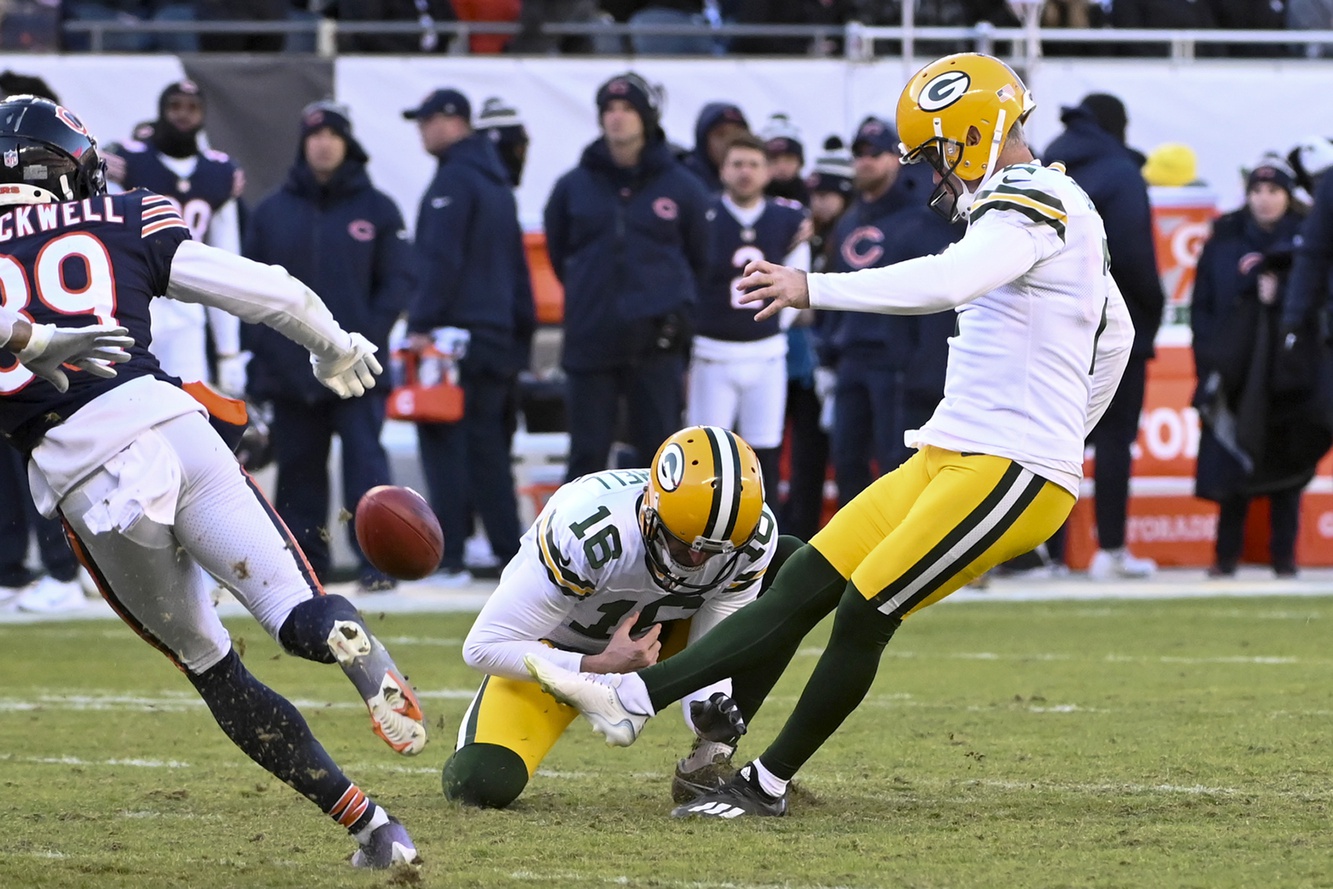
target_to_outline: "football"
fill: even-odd
[[[427,502],[418,492],[406,487],[384,485],[371,488],[358,503],[355,516],[355,533],[362,552],[376,568],[395,578],[409,580],[424,578],[438,567],[443,552],[443,536],[438,520]]]

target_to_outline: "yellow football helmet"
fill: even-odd
[[[995,57],[974,53],[959,53],[932,62],[913,75],[900,96],[897,111],[897,126],[901,140],[900,149],[904,163],[928,162],[942,178],[930,198],[930,205],[953,222],[963,217],[973,193],[956,180],[981,184],[994,170],[996,160],[1008,130],[1016,123],[1024,122],[1036,105],[1030,92],[1012,69]]]
[[[763,480],[757,457],[747,442],[728,430],[711,426],[691,426],[674,433],[661,445],[650,467],[650,476],[639,510],[640,527],[646,544],[648,566],[655,582],[666,591],[702,592],[711,589],[726,576],[757,531],[764,506]]]

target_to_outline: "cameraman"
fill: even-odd
[[[1246,517],[1252,497],[1267,495],[1271,505],[1270,561],[1277,577],[1293,577],[1301,495],[1330,440],[1310,406],[1310,390],[1287,378],[1277,360],[1281,346],[1280,319],[1293,247],[1304,218],[1292,202],[1293,174],[1281,159],[1267,155],[1247,176],[1245,206],[1218,219],[1199,259],[1191,317],[1198,388],[1194,399],[1203,426],[1196,471],[1196,495],[1221,504],[1212,577],[1233,576],[1242,553]]]

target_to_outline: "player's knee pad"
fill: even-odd
[[[328,645],[328,638],[336,620],[349,620],[361,623],[359,611],[346,599],[338,594],[313,597],[296,605],[278,630],[278,640],[283,649],[292,655],[322,663],[333,663],[335,659]]]
[[[522,792],[528,780],[527,764],[517,753],[498,744],[473,743],[458,749],[442,768],[442,786],[446,799],[466,805],[491,808],[504,808],[514,801]]]

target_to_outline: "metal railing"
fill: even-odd
[[[994,54],[997,44],[1011,43],[1014,55],[1032,58],[1045,54],[1045,45],[1104,47],[1132,45],[1144,56],[1146,47],[1175,61],[1194,61],[1198,46],[1241,47],[1257,50],[1275,47],[1289,47],[1282,57],[1322,54],[1333,58],[1333,30],[1305,31],[1102,29],[1043,28],[1037,25],[1004,28],[985,23],[964,27],[868,26],[854,21],[843,25],[637,24],[574,22],[541,24],[540,36],[619,40],[624,51],[633,55],[631,40],[637,37],[688,37],[717,41],[720,48],[728,38],[795,38],[809,41],[808,55],[827,57],[835,53],[859,62],[877,58],[876,43],[893,41],[901,50],[892,54],[913,57],[919,43],[946,43]],[[441,42],[449,38],[448,53],[469,54],[469,37],[483,35],[517,35],[524,29],[512,22],[345,22],[329,19],[299,21],[148,21],[129,23],[114,21],[66,21],[62,26],[64,34],[87,36],[90,52],[105,52],[108,36],[135,35],[275,35],[306,37],[317,55],[328,57],[338,54],[338,37],[355,36],[437,37]]]

